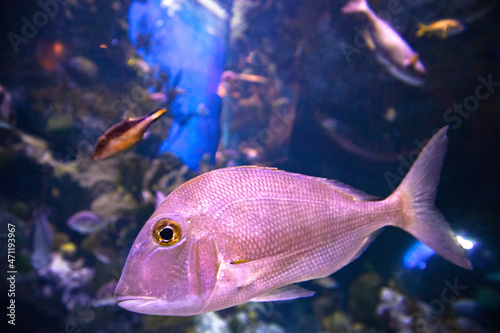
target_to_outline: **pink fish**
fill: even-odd
[[[368,246],[384,226],[394,226],[405,230],[432,248],[442,257],[463,268],[471,269],[471,265],[449,226],[434,204],[440,172],[447,146],[446,127],[440,130],[430,141],[398,188],[386,200],[378,200],[339,182],[260,167],[238,167],[215,170],[201,175],[181,185],[166,198],[146,223],[138,235],[129,254],[115,292],[118,305],[128,310],[145,314],[187,316],[219,310],[250,301],[276,301],[310,296],[315,293],[296,286],[298,282],[326,277],[356,259]]]
[[[367,0],[350,0],[342,9],[342,13],[349,14],[358,13],[364,15],[369,22],[363,32],[363,35],[368,46],[374,52],[379,63],[386,67],[389,73],[400,80],[408,84],[418,86],[423,85],[426,70],[417,53],[411,47],[390,25],[375,14],[368,5]]]

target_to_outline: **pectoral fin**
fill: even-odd
[[[296,262],[302,260],[307,253],[308,249],[302,249],[294,252],[284,252],[269,256],[256,259],[236,258],[229,263],[228,269],[232,272],[233,278],[237,287],[245,287],[255,283],[262,279],[282,275],[284,266],[292,265]]]
[[[275,289],[261,296],[252,299],[249,301],[258,302],[280,301],[313,296],[316,292],[307,290],[296,285],[288,285],[283,287]]]

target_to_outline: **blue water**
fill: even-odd
[[[214,15],[195,1],[186,1],[177,7],[161,1],[149,1],[145,3],[135,2],[130,5],[128,19],[130,40],[150,66],[168,69],[172,73],[177,73],[180,77],[179,87],[186,91],[186,95],[178,98],[174,107],[178,114],[168,136],[159,148],[159,153],[170,152],[176,155],[193,170],[198,171],[198,165],[206,153],[213,165],[220,136],[220,129],[217,124],[220,120],[220,103],[214,101],[224,65],[227,35],[228,20]],[[142,28],[151,33],[153,46],[151,50],[145,51],[138,47],[137,38]]]

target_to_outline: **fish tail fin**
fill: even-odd
[[[368,10],[368,5],[366,1],[367,0],[351,0],[341,9],[342,13],[349,14],[353,13],[364,12]]]
[[[441,170],[447,147],[447,133],[448,125],[434,135],[424,148],[406,176],[394,193],[390,196],[402,201],[403,213],[403,219],[396,225],[409,233],[430,247],[439,255],[458,266],[468,269],[472,269],[471,263],[467,260],[464,249],[460,246],[453,232],[443,216],[434,205]]]
[[[424,35],[425,34],[427,30],[427,26],[424,24],[422,23],[418,23],[419,27],[415,34],[416,37],[420,37]]]

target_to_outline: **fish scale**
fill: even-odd
[[[462,267],[470,269],[470,264],[446,221],[433,205],[447,141],[445,127],[431,139],[399,187],[386,200],[378,200],[339,182],[260,167],[238,167],[215,170],[201,175],[180,186],[169,195],[148,220],[138,236],[128,257],[115,293],[119,306],[141,313],[167,315],[191,315],[223,309],[249,301],[276,301],[310,296],[314,293],[293,285],[298,282],[328,276],[357,258],[376,236],[381,228],[389,225],[402,228],[431,247],[441,256]],[[163,221],[173,221],[183,233],[178,242],[167,246],[159,244],[153,237],[153,231]]]
[[[382,223],[362,217],[373,208],[352,209],[352,204],[363,205],[367,204],[323,179],[294,174],[266,168],[246,167],[219,170],[198,177],[197,182],[182,186],[175,191],[172,201],[176,202],[176,196],[184,198],[186,207],[191,208],[182,214],[189,220],[201,213],[206,217],[213,217],[212,223],[197,224],[197,233],[204,234],[216,229],[215,234],[224,236],[217,238],[216,247],[224,261],[249,260],[250,266],[255,266],[257,259],[278,256],[270,268],[261,274],[263,267],[256,267],[259,272],[248,274],[251,278],[235,283],[235,289],[239,288],[239,298],[257,295],[288,284],[326,276],[348,263],[363,241],[371,232],[379,228]],[[219,278],[219,283],[214,286],[215,295],[219,289],[228,289],[228,283]],[[226,299],[220,297],[215,305],[231,301],[233,293],[226,293]],[[159,212],[171,210],[170,201],[166,201],[159,208]],[[360,221],[352,231],[350,221]],[[251,235],[257,229],[260,235],[256,240]],[[264,215],[265,219],[256,221],[255,216]],[[254,285],[254,279],[259,279],[258,289]],[[346,230],[352,232],[347,236],[341,230]],[[234,191],[226,191],[227,187],[232,187]],[[245,264],[239,264],[242,271]],[[291,267],[285,271],[281,267]],[[210,196],[204,195],[208,191]]]

